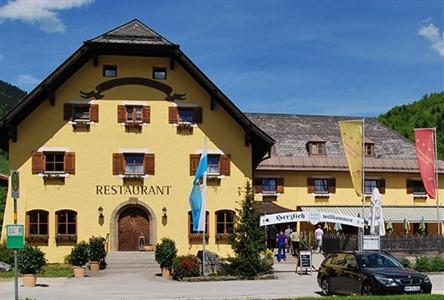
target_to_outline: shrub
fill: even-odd
[[[155,260],[159,263],[160,267],[169,267],[173,265],[173,261],[177,254],[177,249],[174,241],[168,238],[162,238],[161,243],[156,244],[155,251]]]
[[[400,260],[400,261],[402,265],[406,268],[412,268],[412,263],[408,258],[404,257]]]
[[[88,255],[89,248],[87,243],[83,241],[79,243],[71,250],[71,252],[69,256],[69,263],[74,266],[82,266],[86,264],[88,262],[89,258],[89,253]]]
[[[14,250],[12,249],[7,249],[5,242],[4,244],[0,244],[0,261],[2,261],[10,265],[13,265],[14,263]]]
[[[25,247],[18,252],[18,266],[20,273],[25,274],[36,274],[41,272],[42,268],[46,262],[45,255],[38,247],[29,245],[25,245]]]
[[[420,272],[428,272],[432,270],[430,260],[428,257],[424,256],[420,257],[418,257],[416,258],[415,269],[416,270]]]
[[[439,272],[444,271],[444,258],[439,256],[432,259],[431,262],[432,271]]]
[[[179,280],[185,277],[192,277],[199,276],[200,274],[200,263],[197,257],[193,255],[189,255],[185,256],[180,256],[176,257],[173,261],[173,278],[177,280]]]
[[[89,259],[92,261],[96,261],[100,262],[104,261],[106,256],[105,243],[105,239],[102,237],[91,237],[89,240]]]

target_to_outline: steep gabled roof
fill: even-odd
[[[172,43],[149,27],[138,19],[133,19],[133,20],[92,39],[88,42],[113,43],[122,43],[126,44],[130,43],[137,44],[146,44],[169,45],[174,45]]]
[[[253,165],[256,166],[270,149],[275,141],[257,126],[237,108],[234,104],[198,67],[180,50],[178,45],[172,43],[141,22],[135,19],[106,33],[87,41],[63,63],[26,96],[0,120],[0,148],[7,151],[10,139],[17,140],[17,125],[47,99],[53,104],[56,100],[54,95],[56,90],[83,65],[92,58],[95,66],[98,66],[98,55],[117,55],[163,57],[170,58],[170,68],[173,69],[176,61],[211,95],[212,107],[219,104],[245,131],[245,143],[251,143],[253,151]]]

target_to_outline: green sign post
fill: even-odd
[[[7,248],[10,249],[20,249],[24,247],[24,226],[22,225],[8,225],[6,226],[7,234]]]
[[[17,200],[20,196],[19,172],[16,170],[10,170],[11,182],[11,195],[14,200],[14,209],[13,213],[14,225],[7,225],[7,248],[14,248],[14,272],[15,300],[18,300],[18,260],[17,249],[24,248],[24,230],[23,225],[17,225]]]

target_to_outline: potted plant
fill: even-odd
[[[98,272],[101,264],[104,264],[106,255],[105,244],[105,239],[102,237],[91,237],[89,241],[89,252],[90,266],[90,270],[93,272]]]
[[[71,252],[69,256],[69,262],[72,266],[73,264],[74,273],[74,277],[77,278],[83,278],[85,275],[85,271],[84,267],[87,262],[88,262],[89,257],[88,248],[88,244],[83,241],[79,243],[71,250]]]
[[[159,264],[161,268],[162,277],[167,278],[171,278],[171,272],[173,261],[176,257],[177,253],[177,249],[173,240],[166,238],[162,238],[161,243],[156,244],[155,251],[155,259]]]
[[[18,256],[18,267],[19,271],[23,274],[23,281],[24,287],[35,287],[36,283],[36,274],[42,271],[42,267],[46,264],[45,254],[36,246],[27,245],[19,251]]]

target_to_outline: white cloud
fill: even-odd
[[[34,89],[36,85],[40,83],[42,81],[39,79],[34,77],[34,76],[27,74],[20,74],[17,79],[17,84],[22,88],[29,91],[30,90]]]
[[[440,56],[444,57],[444,32],[440,32],[440,29],[432,23],[428,23],[421,26],[418,31],[418,34],[430,42],[432,47]]]
[[[59,16],[57,11],[75,8],[91,4],[95,0],[10,0],[0,8],[0,22],[4,20],[17,20],[32,24],[36,23],[40,25],[40,29],[46,32],[52,33],[53,32],[65,32],[65,26]]]

